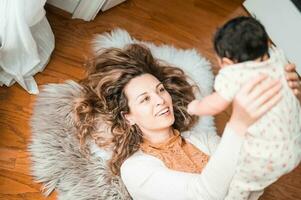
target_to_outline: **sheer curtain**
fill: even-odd
[[[0,85],[10,86],[16,82],[17,82],[26,90],[31,94],[38,94],[38,87],[33,77],[37,72],[41,72],[47,64],[54,47],[54,36],[50,26],[45,16],[44,6],[47,0],[0,0]]]

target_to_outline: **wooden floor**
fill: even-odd
[[[195,48],[213,62],[214,72],[216,72],[214,57],[211,41],[216,28],[229,18],[246,13],[241,5],[243,0],[150,0],[128,0],[128,1],[104,13],[100,13],[93,22],[72,19],[69,14],[47,5],[47,16],[56,38],[56,47],[49,64],[45,70],[34,77],[39,85],[50,83],[62,82],[68,79],[78,80],[84,75],[84,69],[82,64],[85,59],[90,56],[90,42],[94,35],[118,27],[126,29],[130,34],[138,39],[144,40],[158,44],[172,44],[179,48]],[[31,135],[28,123],[32,112],[32,104],[36,97],[27,93],[18,85],[16,84],[10,88],[0,87],[0,200],[37,200],[44,199],[40,192],[41,185],[35,183],[30,175],[30,162],[27,147]],[[301,199],[301,166],[290,174],[285,176],[268,188],[261,200],[294,200]],[[229,110],[217,116],[216,121],[219,134],[222,130],[229,116]],[[56,194],[54,193],[46,199],[56,199]]]

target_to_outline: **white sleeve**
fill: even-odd
[[[239,84],[236,83],[235,80],[237,78],[234,71],[225,69],[221,72],[219,72],[215,78],[214,84],[214,88],[217,93],[223,98],[228,101],[232,101],[239,89],[240,89]],[[232,73],[234,74],[231,74]]]
[[[240,149],[243,142],[243,138],[226,127],[226,128],[220,143],[201,174],[196,174],[180,172],[168,169],[164,165],[161,160],[151,156],[145,155],[140,155],[131,157],[124,162],[121,168],[121,177],[129,192],[134,199],[153,200],[171,199],[176,200],[196,199],[203,200],[220,200],[224,198],[228,190],[232,178],[234,174],[239,155]]]

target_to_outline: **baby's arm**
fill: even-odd
[[[201,100],[195,100],[190,103],[189,102],[188,108],[187,110],[189,114],[194,115],[215,115],[223,111],[229,106],[231,102],[226,100],[216,92],[214,92],[214,93],[208,96],[207,96]]]

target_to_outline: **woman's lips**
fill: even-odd
[[[170,112],[168,107],[165,108],[159,111],[156,115],[157,116],[159,116],[168,115]]]

